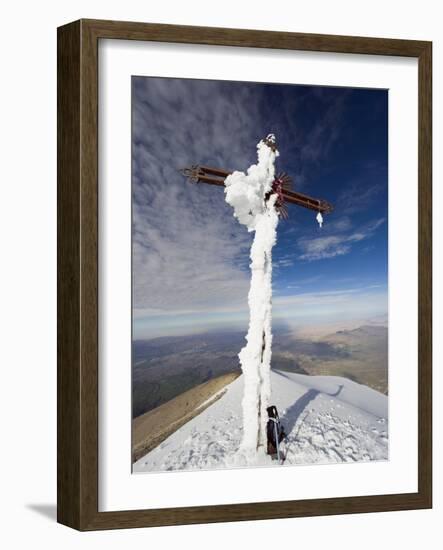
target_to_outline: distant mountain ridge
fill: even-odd
[[[204,382],[228,373],[241,373],[237,355],[245,342],[243,332],[226,332],[193,335],[156,338],[152,340],[137,340],[133,342],[133,418],[159,406],[163,403]],[[339,329],[323,336],[309,335],[298,336],[290,331],[275,330],[273,342],[272,368],[301,374],[342,376],[368,386],[383,393],[388,393],[388,330],[386,326],[374,323],[343,330]]]

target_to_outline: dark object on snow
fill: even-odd
[[[281,453],[279,449],[279,444],[286,438],[286,434],[282,425],[281,425],[278,413],[276,406],[271,406],[267,408],[267,411],[269,419],[267,423],[267,453],[271,455],[277,455],[277,459],[280,460]]]

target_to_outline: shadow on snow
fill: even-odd
[[[340,384],[336,392],[332,393],[321,392],[321,391],[311,388],[304,394],[291,406],[286,410],[284,415],[281,420],[287,434],[289,435],[303,412],[309,404],[312,401],[321,393],[322,393],[331,397],[337,397],[341,392],[344,386]],[[281,371],[274,370],[275,373],[290,380],[293,380]]]

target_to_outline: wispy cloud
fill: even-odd
[[[304,136],[303,144],[301,148],[301,159],[316,162],[326,158],[329,154],[333,145],[340,136],[342,113],[346,98],[349,92],[344,90],[342,94],[337,96],[335,101],[326,103],[326,108],[322,117],[315,125],[308,134]],[[320,87],[317,92],[318,98],[321,98],[324,93]]]
[[[324,237],[309,238],[303,237],[298,240],[298,245],[302,252],[298,259],[309,261],[321,260],[344,255],[349,253],[352,249],[353,244],[372,237],[377,229],[386,221],[382,218],[373,221],[352,232],[335,233]],[[337,227],[334,228],[337,232]]]
[[[364,184],[364,182],[360,182],[349,186],[346,191],[341,193],[337,199],[337,203],[340,204],[341,211],[346,214],[349,215],[364,211],[371,204],[376,200],[379,195],[385,191],[386,187],[386,183],[377,182],[369,184]]]
[[[294,265],[294,259],[292,258],[285,258],[281,259],[273,261],[273,267],[275,268],[284,267],[288,267]]]
[[[257,117],[258,107],[256,99],[244,87],[235,96],[227,85],[222,91],[218,83],[189,81],[172,79],[140,78],[133,82],[133,290],[135,312],[148,308],[166,311],[215,308],[228,303],[246,302],[249,282],[248,253],[251,238],[233,217],[231,209],[226,206],[222,189],[202,185],[196,186],[185,182],[178,169],[198,162],[244,169],[255,160],[255,144],[261,136],[257,136],[249,122]]]

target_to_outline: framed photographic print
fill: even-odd
[[[76,529],[89,530],[428,508],[432,505],[431,224],[431,65],[431,42],[87,20],[81,20],[58,28],[58,521]]]

